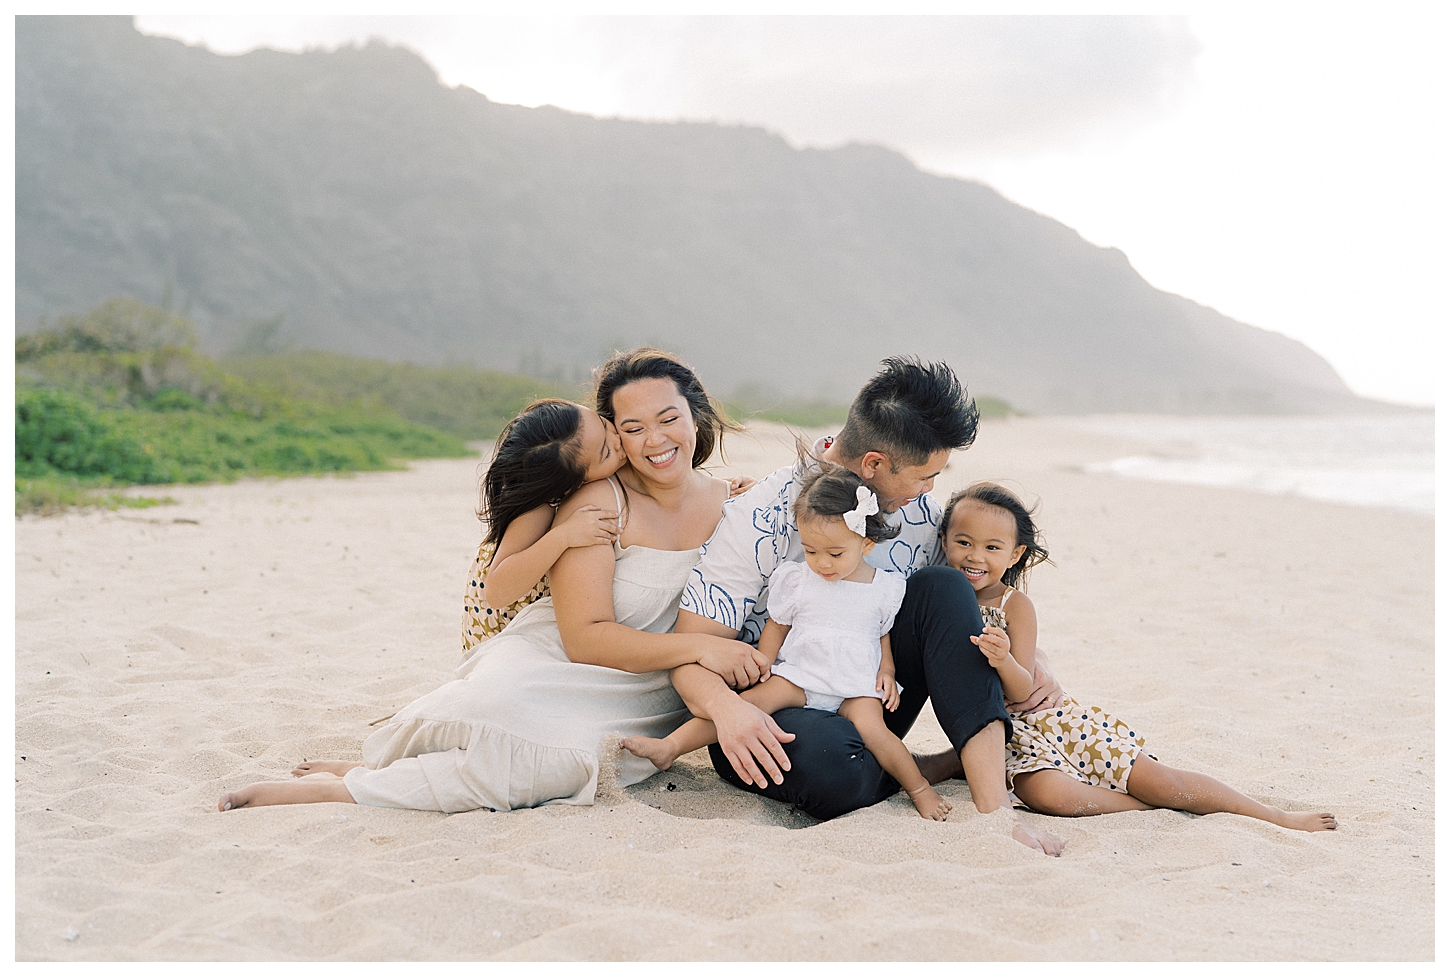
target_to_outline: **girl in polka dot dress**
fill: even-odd
[[[1169,768],[1144,751],[1144,739],[1133,726],[1099,709],[1067,698],[1055,707],[1010,714],[1012,728],[1006,767],[1008,783],[1019,800],[1034,811],[1055,816],[1080,816],[1164,807],[1202,814],[1229,812],[1261,819],[1285,827],[1308,831],[1331,830],[1338,826],[1332,814],[1289,812],[1259,803],[1209,776]],[[952,496],[941,521],[945,561],[966,574],[976,593],[986,629],[973,640],[998,673],[1008,703],[1022,702],[1032,693],[1038,619],[1031,599],[1015,588],[1028,569],[1048,558],[1029,511],[1010,491],[990,483],[978,483]]]
[[[532,403],[503,427],[482,484],[480,516],[488,528],[472,568],[463,617],[463,650],[466,657],[474,646],[502,631],[520,610],[550,593],[546,572],[568,548],[612,542],[617,531],[617,514],[593,505],[582,507],[566,521],[554,526],[555,505],[588,482],[613,475],[625,461],[618,435],[611,424],[593,410],[567,400],[547,399]]]

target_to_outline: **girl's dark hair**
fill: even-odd
[[[617,390],[634,382],[651,379],[670,379],[688,404],[696,427],[697,440],[691,467],[699,467],[711,456],[726,431],[740,432],[742,427],[728,417],[718,402],[708,394],[693,370],[671,354],[649,347],[639,347],[626,352],[617,352],[595,372],[596,411],[612,423],[617,423],[612,397]]]
[[[1030,509],[1014,494],[1002,486],[988,482],[977,482],[953,494],[944,510],[939,531],[944,543],[949,529],[952,515],[959,502],[966,501],[995,507],[1004,510],[1013,516],[1016,528],[1015,544],[1027,547],[1022,556],[1002,574],[1002,582],[1008,586],[1016,588],[1030,569],[1042,563],[1051,563],[1048,552],[1032,517],[1037,507]]]
[[[552,398],[534,401],[505,425],[497,440],[491,461],[483,478],[479,518],[487,522],[486,541],[498,545],[511,522],[517,517],[544,504],[556,504],[575,492],[584,484],[587,467],[580,455],[580,411],[587,409],[573,402]]]
[[[864,480],[846,468],[826,462],[819,462],[820,467],[804,477],[793,510],[797,527],[806,518],[824,518],[839,517],[856,509],[858,488],[867,486]],[[889,525],[879,510],[866,518],[866,538],[876,543],[899,535],[900,527]]]

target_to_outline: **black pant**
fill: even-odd
[[[906,593],[891,632],[891,645],[902,693],[897,711],[884,713],[887,727],[898,736],[906,735],[930,696],[937,719],[958,753],[968,740],[992,721],[1001,720],[1011,734],[998,674],[969,637],[981,634],[983,627],[974,590],[961,572],[941,565],[920,570],[909,578]],[[822,821],[878,802],[897,792],[901,786],[879,766],[850,721],[838,714],[803,708],[788,708],[773,714],[777,725],[797,738],[782,745],[792,764],[782,783],[761,789],[740,779],[717,744],[709,748],[718,775],[736,786],[787,803]]]

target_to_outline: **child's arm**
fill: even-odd
[[[1033,671],[1034,685],[1027,699],[1007,703],[1008,711],[1029,713],[1060,706],[1065,700],[1065,695],[1061,686],[1052,673],[1045,652],[1040,648],[1036,650]]]
[[[729,491],[728,498],[732,499],[744,493],[757,484],[757,480],[748,476],[740,475],[729,480]]]
[[[617,514],[592,505],[581,507],[562,522],[550,528],[556,512],[550,505],[542,505],[516,518],[510,523],[487,571],[484,597],[490,607],[505,607],[526,595],[539,581],[565,551],[571,547],[613,542],[616,533]]]
[[[888,711],[895,711],[899,704],[899,694],[895,677],[895,666],[888,633],[881,636],[881,663],[877,674],[876,690],[881,697],[884,708]]]
[[[762,630],[757,646],[758,650],[767,656],[771,665],[775,662],[785,639],[791,629],[790,625],[781,624],[773,619],[767,618]],[[762,672],[760,681],[764,681],[771,673],[768,666]]]
[[[991,627],[986,628],[981,636],[971,638],[998,672],[1006,702],[1016,702],[1027,698],[1033,690],[1033,669],[1035,664],[1037,623],[1035,608],[1029,598],[1019,591],[1010,598],[1011,610],[1007,630]]]

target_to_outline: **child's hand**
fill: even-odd
[[[569,547],[582,547],[613,542],[617,536],[618,513],[606,511],[595,505],[585,505],[576,510],[562,525],[566,541]]]
[[[984,628],[983,634],[971,638],[972,642],[977,645],[995,669],[1000,669],[1006,664],[1010,657],[1010,641],[1006,632],[1001,628],[991,626]]]
[[[756,479],[745,476],[738,476],[729,480],[729,498],[733,498],[747,491],[757,483]]]
[[[886,710],[894,712],[899,704],[899,694],[896,683],[894,673],[883,670],[878,672],[876,690],[881,699]]]

